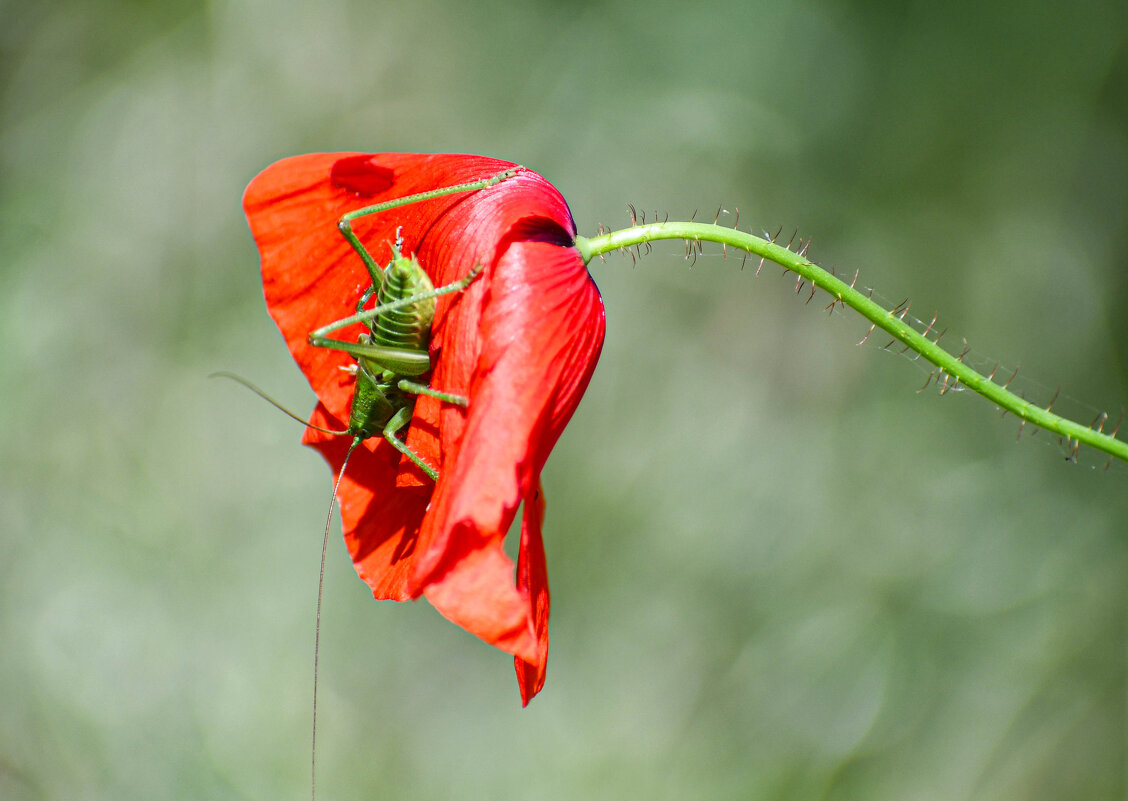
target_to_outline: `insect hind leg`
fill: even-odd
[[[422,192],[351,211],[342,216],[338,222],[338,229],[363,261],[371,277],[374,286],[380,286],[382,279],[382,269],[368,252],[352,229],[352,221],[360,217],[376,214],[391,209],[452,194],[477,191],[494,186],[516,175],[520,168],[515,166],[484,179]]]

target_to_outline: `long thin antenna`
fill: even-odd
[[[316,751],[318,683],[320,632],[320,625],[329,533],[333,514],[333,505],[350,457],[362,438],[358,436],[354,438],[347,452],[333,488],[323,538],[316,608],[315,641],[313,667],[312,737],[311,738],[311,800],[316,801]]]
[[[307,422],[283,406],[264,391],[249,381],[235,374],[224,371],[210,373],[209,378],[221,377],[230,379],[242,385],[253,392],[290,417],[305,426],[323,433],[334,435],[345,435],[351,433],[347,430],[338,431],[326,429]]]

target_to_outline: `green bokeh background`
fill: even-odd
[[[813,236],[811,255],[927,320],[938,310],[953,348],[968,338],[974,358],[1022,365],[1018,387],[1086,421],[1105,408],[1117,417],[1128,396],[1128,9],[1122,1],[1061,3],[706,2],[355,2],[0,0],[0,799],[290,799],[307,795],[313,609],[321,526],[331,484],[321,457],[299,445],[300,429],[240,387],[206,379],[216,369],[239,371],[304,413],[314,400],[266,313],[239,197],[249,179],[277,157],[318,150],[475,152],[516,160],[546,174],[569,199],[581,232],[627,224],[626,203],[676,219],[740,207],[741,227]],[[1125,797],[1128,585],[1128,473],[1090,455],[1072,467],[1045,433],[1031,439],[980,399],[916,391],[928,373],[876,339],[855,348],[866,326],[795,296],[790,279],[708,249],[691,267],[674,243],[637,262],[617,256],[591,266],[607,303],[608,340],[589,392],[546,469],[547,542],[555,608],[547,689],[522,711],[508,659],[419,605],[375,604],[333,536],[323,621],[320,795],[337,799],[1112,799]]]

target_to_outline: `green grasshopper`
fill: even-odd
[[[478,264],[464,278],[436,289],[414,256],[404,257],[398,234],[391,262],[381,269],[352,230],[352,220],[449,194],[477,191],[493,186],[517,174],[514,167],[489,178],[428,191],[361,208],[345,214],[337,223],[340,231],[363,261],[373,282],[357,302],[357,313],[313,331],[307,339],[311,345],[345,352],[356,358],[355,385],[348,429],[333,433],[353,436],[353,445],[378,434],[411,460],[434,481],[439,474],[397,436],[411,422],[416,396],[425,395],[463,407],[469,404],[465,397],[436,390],[414,380],[430,371],[431,363],[428,351],[436,297],[465,290],[482,272]],[[369,330],[354,343],[329,338],[328,334],[356,323],[365,323]],[[367,311],[362,307],[374,296],[378,305]]]

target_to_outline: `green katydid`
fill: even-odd
[[[355,381],[348,429],[340,433],[354,436],[354,445],[378,434],[411,460],[433,480],[437,480],[438,473],[396,435],[410,423],[417,395],[428,395],[465,408],[469,401],[461,396],[438,391],[410,379],[429,372],[431,367],[428,349],[436,296],[465,290],[480,273],[478,266],[463,279],[436,289],[416,259],[402,256],[400,241],[393,248],[393,259],[381,272],[379,285],[373,284],[361,297],[357,305],[357,314],[318,329],[308,336],[310,345],[344,351],[358,360],[350,369]],[[354,343],[328,338],[329,333],[356,322],[366,322],[369,330]],[[374,295],[379,304],[366,312],[362,306]]]
[[[355,385],[348,430],[339,433],[353,435],[355,444],[379,433],[435,481],[438,474],[396,435],[410,423],[416,396],[425,395],[465,407],[467,398],[433,389],[412,379],[431,371],[428,349],[436,297],[465,290],[480,274],[480,264],[462,279],[436,289],[416,258],[403,256],[401,240],[394,243],[392,261],[381,269],[353,231],[352,220],[449,194],[477,191],[497,184],[517,174],[515,167],[484,179],[415,194],[348,212],[338,221],[338,228],[363,261],[373,282],[357,302],[357,313],[311,332],[308,339],[310,345],[343,351],[355,357]],[[330,338],[329,333],[362,321],[370,330],[355,343]],[[378,306],[364,311],[364,304],[375,295]]]

